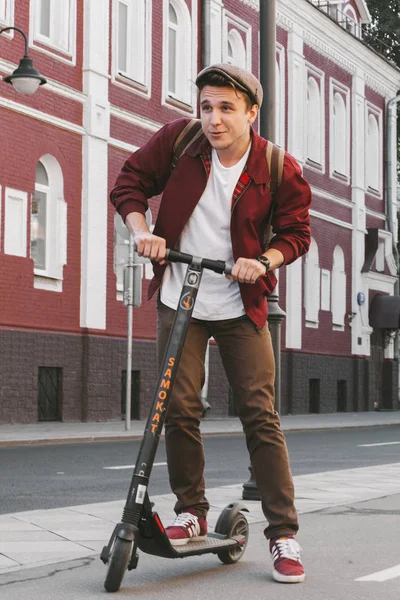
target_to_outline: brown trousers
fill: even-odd
[[[297,533],[298,520],[294,502],[294,489],[285,439],[281,430],[279,417],[274,408],[274,384],[275,368],[270,333],[267,325],[259,331],[248,317],[244,316],[236,319],[213,321],[191,320],[168,409],[165,427],[165,436],[170,485],[178,500],[174,510],[178,513],[187,508],[195,508],[200,515],[205,515],[210,507],[205,495],[204,466],[204,454],[200,426],[200,420],[203,410],[200,395],[205,376],[204,362],[208,339],[213,336],[218,345],[223,363],[243,427],[255,479],[261,498],[263,512],[269,524],[264,533],[268,539]],[[158,301],[157,355],[160,368],[167,343],[175,312]]]

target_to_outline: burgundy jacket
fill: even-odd
[[[206,137],[202,135],[187,150],[181,157],[172,173],[171,168],[174,141],[190,120],[186,118],[181,118],[163,127],[143,146],[128,158],[118,176],[110,197],[111,201],[124,220],[130,212],[139,212],[144,214],[148,207],[148,199],[163,193],[154,230],[155,235],[165,238],[168,248],[174,248],[177,243],[186,224],[203,193],[207,182],[207,164],[211,155],[211,147]],[[240,257],[255,258],[263,252],[263,240],[271,203],[269,184],[270,178],[266,158],[266,149],[268,142],[252,130],[252,144],[247,164],[246,184],[233,205],[231,220],[231,234],[233,254],[236,261]],[[311,202],[311,189],[302,176],[300,167],[292,157],[285,153],[283,179],[276,196],[277,204],[272,220],[273,237],[269,247],[279,249],[284,257],[284,263],[289,264],[308,251],[310,243],[309,210]],[[269,272],[254,284],[239,284],[245,311],[258,328],[262,328],[266,321],[268,311],[265,296],[272,292],[276,284],[276,278],[273,272]],[[154,276],[149,288],[149,299],[160,286],[166,266],[153,263]],[[204,248],[204,257],[218,259],[207,255],[207,248]]]

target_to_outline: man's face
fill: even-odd
[[[246,94],[231,87],[219,87],[206,85],[200,92],[200,98],[201,120],[203,130],[212,147],[221,152],[225,150],[232,149],[236,146],[241,146],[249,140],[249,125],[254,122],[258,111],[258,105],[253,105],[249,110]]]

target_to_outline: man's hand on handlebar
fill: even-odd
[[[264,265],[255,259],[239,258],[235,264],[232,268],[231,275],[226,276],[228,279],[242,283],[255,284],[259,277],[266,275],[266,270]]]
[[[152,260],[161,264],[165,264],[166,244],[166,239],[156,236],[149,232],[143,232],[135,235],[134,236],[133,240],[139,255]]]

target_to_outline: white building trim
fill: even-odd
[[[350,146],[351,135],[350,114],[351,107],[350,102],[350,89],[334,79],[330,77],[329,84],[329,129],[330,133],[329,138],[329,169],[330,177],[349,186],[350,180],[351,164],[350,157],[351,153]],[[344,163],[344,171],[337,171],[335,163],[335,132],[335,125],[336,121],[334,117],[335,99],[336,92],[340,95],[344,103],[345,114],[343,123],[345,134]]]
[[[235,31],[234,38],[239,36],[239,41],[244,45],[245,57],[245,65],[237,65],[252,71],[252,28],[248,23],[236,15],[224,9],[222,11],[222,59],[224,63],[228,63],[228,41],[230,38],[229,34],[232,30]],[[243,40],[240,34],[245,35],[245,43]]]
[[[108,142],[110,135],[110,111],[108,99],[109,79],[109,0],[96,0],[96,3],[86,2],[85,7],[84,40],[83,89],[88,98],[84,108],[84,126],[86,134],[83,139],[82,155],[83,161],[82,167],[83,175],[81,233],[81,284],[80,327],[101,330],[106,329],[107,261],[108,206]]]
[[[79,135],[84,135],[85,131],[83,127],[35,109],[28,105],[23,105],[16,102],[15,101],[0,97],[0,106],[24,115],[39,121],[45,122],[56,127],[70,131]]]
[[[118,107],[114,105],[110,105],[110,116],[121,120],[155,133],[162,127],[162,124],[156,122]]]
[[[0,29],[4,27],[13,26],[14,24],[14,0],[2,0],[0,3]],[[1,34],[8,37],[11,39],[14,35],[14,30]]]
[[[326,221],[332,224],[337,225],[343,228],[351,230],[353,229],[353,225],[350,223],[345,222],[339,219],[337,219],[329,215],[324,214],[312,209],[310,211],[310,215],[313,217]]]
[[[28,194],[24,191],[6,187],[5,192],[4,225],[4,253],[10,255],[25,257],[27,256],[27,216]]]
[[[286,340],[285,342],[286,348],[301,349],[302,345],[302,319],[303,301],[303,260],[299,259],[286,267]]]

